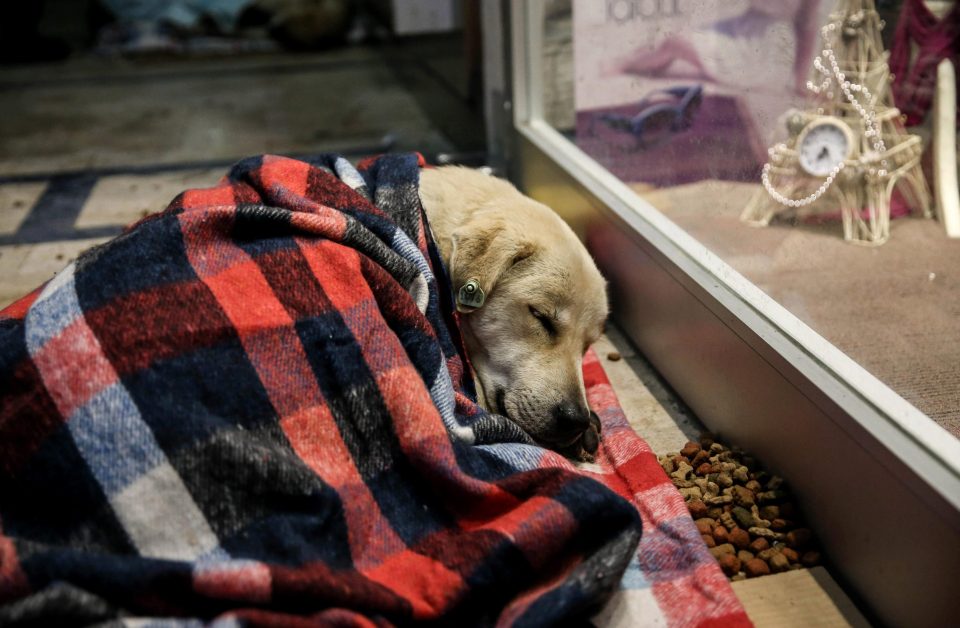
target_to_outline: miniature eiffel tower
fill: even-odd
[[[775,216],[782,214],[797,218],[840,210],[845,240],[859,244],[880,245],[889,238],[890,199],[896,188],[909,206],[930,217],[930,193],[920,166],[922,147],[920,137],[906,133],[899,111],[894,107],[890,87],[892,79],[880,35],[883,25],[875,9],[874,0],[840,0],[829,21],[821,30],[823,51],[815,60],[811,79],[806,85],[814,96],[814,106],[788,114],[787,126],[790,139],[769,149],[770,161],[764,168],[762,180],[766,189],[759,190],[744,210],[740,220],[764,227]],[[798,142],[803,142],[806,128],[825,121],[848,128],[852,135],[848,154],[825,177],[812,175],[802,167]]]

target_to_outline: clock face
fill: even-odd
[[[836,166],[848,157],[851,152],[851,132],[840,122],[832,120],[825,120],[818,122],[812,123],[803,133],[798,143],[799,164],[809,174],[815,176],[828,176]]]

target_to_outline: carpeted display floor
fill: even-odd
[[[638,189],[645,198],[782,305],[955,436],[960,436],[960,240],[948,240],[939,222],[910,216],[892,221],[890,241],[876,248],[845,243],[839,221],[817,225],[781,223],[764,228],[754,228],[739,221],[739,213],[759,185],[717,181],[705,181],[662,190]]]

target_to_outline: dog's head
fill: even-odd
[[[600,337],[608,312],[605,283],[587,251],[571,229],[550,209],[511,189],[513,194],[493,195],[450,233],[448,267],[461,314],[464,341],[478,379],[482,404],[489,410],[507,416],[542,444],[561,449],[579,440],[591,423],[582,374],[582,358],[588,347]]]

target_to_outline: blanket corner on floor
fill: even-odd
[[[356,165],[332,153],[304,161],[269,155],[241,160],[215,188],[184,191],[163,212],[143,219],[114,240],[85,252],[42,288],[0,313],[0,623],[92,623],[132,617],[197,623],[227,618],[245,625],[314,623],[403,624],[425,619],[444,623],[537,625],[587,617],[611,598],[635,600],[666,624],[689,625],[685,613],[707,620],[747,621],[709,554],[689,543],[696,531],[649,448],[629,428],[594,355],[587,363],[590,400],[605,424],[598,465],[588,472],[535,445],[515,424],[478,406],[441,263],[417,196],[422,157],[415,153],[379,156]]]

